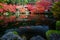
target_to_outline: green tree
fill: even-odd
[[[55,2],[52,7],[52,11],[54,15],[57,19],[60,19],[60,0],[59,2]]]

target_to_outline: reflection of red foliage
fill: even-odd
[[[30,20],[34,19],[36,16],[36,15],[31,13],[29,17],[28,16],[29,20]]]
[[[4,19],[4,23],[8,23],[9,22],[9,18],[5,17]]]
[[[17,16],[10,16],[9,19],[10,23],[11,22],[15,21],[16,17]]]
[[[43,15],[40,15],[39,19],[41,20],[45,20],[45,15],[41,14]]]
[[[0,16],[0,20],[3,20],[4,18],[4,16]]]

